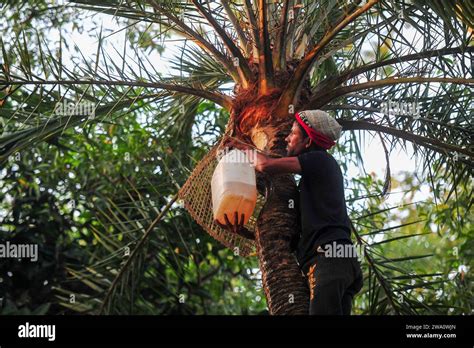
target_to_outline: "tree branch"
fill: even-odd
[[[258,0],[258,10],[259,19],[258,21],[259,45],[264,49],[259,51],[259,93],[263,95],[268,93],[274,86],[273,75],[273,68],[272,55],[270,49],[270,43],[267,24],[267,9],[266,0]]]
[[[229,4],[228,0],[221,0],[221,2],[227,15],[228,16],[236,31],[243,50],[245,56],[248,57],[252,57],[252,47],[249,47],[249,43],[245,34],[245,33],[242,28],[232,9]]]
[[[171,199],[163,208],[155,219],[149,225],[133,251],[119,271],[116,276],[106,293],[100,308],[99,313],[104,313],[108,305],[112,298],[116,288],[119,283],[122,279],[124,275],[137,256],[156,226],[160,221],[168,210],[172,207],[173,203],[179,198],[179,192],[171,198]]]
[[[242,83],[241,78],[236,68],[230,60],[228,60],[226,56],[219,52],[217,48],[209,42],[201,35],[195,31],[174,15],[169,11],[165,9],[159,4],[154,0],[147,0],[150,4],[157,12],[162,14],[178,26],[182,30],[182,34],[189,39],[193,41],[200,47],[204,50],[212,54],[217,60],[223,64],[236,83]]]
[[[321,107],[322,110],[352,110],[363,111],[367,113],[380,113],[382,109],[378,108],[358,105],[350,104],[333,104],[327,105]],[[452,124],[446,123],[435,119],[424,117],[418,117],[417,120],[421,122],[430,123],[442,126],[443,127],[452,129],[462,133],[466,133],[470,136],[474,137],[474,130],[473,130]],[[399,117],[412,118],[412,115],[396,115]]]
[[[338,119],[338,123],[343,127],[343,131],[350,130],[371,130],[381,132],[392,135],[398,138],[404,139],[422,146],[432,145],[436,148],[430,147],[441,153],[446,155],[446,151],[452,151],[474,158],[474,153],[467,148],[464,148],[439,141],[439,140],[426,137],[407,132],[408,131],[400,130],[395,128],[379,125],[375,123],[367,121]]]
[[[141,87],[163,89],[172,92],[176,92],[188,94],[200,97],[216,103],[228,110],[230,110],[232,106],[232,98],[223,94],[202,90],[180,85],[152,82],[130,81],[91,80],[61,80],[15,81],[0,80],[0,90],[2,90],[9,86],[38,85],[96,85],[119,86]]]
[[[346,94],[356,91],[399,84],[406,83],[414,83],[437,82],[442,83],[465,84],[469,85],[474,83],[474,79],[456,78],[421,77],[393,78],[390,78],[358,84],[336,88],[324,93],[314,95],[311,99],[303,108],[304,109],[320,108],[334,99]]]
[[[250,0],[245,0],[244,2],[246,14],[250,24],[252,37],[255,48],[257,49],[258,55],[260,55],[260,53],[263,49],[260,45],[258,29],[257,21],[254,14],[253,9],[252,2],[251,4]],[[253,58],[253,51],[252,53],[252,60]]]
[[[380,0],[369,0],[367,3],[342,19],[338,24],[327,32],[324,36],[301,61],[295,71],[291,79],[286,87],[277,107],[277,110],[286,110],[288,105],[295,104],[302,84],[306,76],[319,55],[326,46],[341,30],[375,5]],[[287,115],[278,115],[282,117]]]
[[[253,74],[249,67],[247,60],[237,46],[233,42],[222,27],[219,24],[205,8],[200,4],[198,0],[192,0],[192,2],[196,7],[200,13],[204,16],[210,25],[211,25],[222,40],[225,46],[233,56],[238,59],[237,69],[242,82],[243,87],[247,88],[249,84],[255,81]]]
[[[292,7],[292,19],[288,21],[288,27],[287,34],[285,38],[285,50],[283,53],[285,57],[285,61],[293,60],[293,58],[295,47],[295,33],[298,21],[297,18],[299,18],[301,10],[303,6],[302,4],[297,4],[301,1],[297,0],[294,0]],[[288,49],[288,44],[291,44],[290,49]]]
[[[286,62],[286,44],[287,40],[285,40],[286,36],[286,32],[288,23],[288,14],[290,5],[292,0],[284,0],[284,2],[280,18],[280,26],[274,48],[273,47],[274,53],[274,59],[275,69],[279,70],[284,69]]]
[[[474,52],[474,46],[470,46],[468,47],[464,47],[446,48],[426,51],[394,58],[373,63],[358,67],[333,78],[329,78],[325,84],[324,80],[318,87],[317,90],[328,90],[328,88],[335,87],[356,76],[368,71],[376,69],[380,67],[409,61],[438,56],[450,55],[452,54],[470,52]]]

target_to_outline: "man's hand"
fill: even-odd
[[[268,164],[271,159],[267,156],[262,154],[255,150],[249,149],[244,151],[244,152],[249,159],[250,162],[255,169],[256,170],[260,172],[265,172]]]
[[[234,233],[238,233],[239,230],[243,227],[244,215],[245,214],[241,214],[241,218],[239,223],[238,218],[238,212],[234,212],[234,224],[231,223],[228,218],[227,214],[224,214],[225,221],[226,223],[225,225],[221,223],[216,219],[213,221],[217,224],[222,228]]]
[[[224,216],[226,223],[225,225],[221,223],[216,219],[213,221],[222,228],[232,233],[238,234],[245,238],[250,239],[254,239],[254,237],[253,233],[248,230],[244,227],[244,214],[241,214],[240,222],[238,219],[238,212],[234,212],[234,224],[231,223],[228,218],[227,214],[224,214]]]
[[[224,145],[230,148],[235,148],[240,150],[244,152],[249,160],[250,164],[259,172],[264,172],[268,163],[271,158],[267,156],[262,154],[248,145],[235,140],[236,139],[228,138],[224,143]]]

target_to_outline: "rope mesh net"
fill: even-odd
[[[211,182],[212,176],[218,163],[218,152],[221,147],[222,142],[217,142],[211,149],[209,153],[198,163],[185,183],[179,191],[178,198],[183,201],[185,208],[196,222],[210,235],[225,246],[231,249],[237,254],[241,256],[249,256],[255,254],[256,247],[254,241],[228,231],[214,223],[212,205]],[[258,193],[256,206],[253,213],[245,227],[250,231],[255,233],[256,221],[264,202],[264,197]]]

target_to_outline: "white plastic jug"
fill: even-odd
[[[230,151],[221,158],[212,176],[211,184],[213,211],[214,218],[223,224],[227,224],[223,215],[226,214],[230,222],[234,225],[235,215],[237,211],[239,222],[242,214],[244,214],[244,224],[247,223],[254,210],[256,203],[257,195],[255,169],[251,166],[245,153],[237,149]]]

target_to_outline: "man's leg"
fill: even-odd
[[[352,280],[352,267],[350,263],[347,259],[339,258],[326,258],[322,253],[316,257],[316,261],[311,265],[308,274],[308,282],[310,290],[310,315],[342,315],[347,309],[347,300],[353,300],[344,297],[346,291]]]
[[[352,301],[355,294],[359,292],[363,285],[363,278],[360,265],[357,259],[352,257],[336,258],[327,257],[323,254],[318,254],[312,264],[307,275],[310,292],[310,315],[316,314],[343,315],[350,315],[352,306]]]
[[[343,314],[346,315],[350,315],[352,306],[352,300],[355,294],[359,292],[363,286],[363,277],[359,261],[355,258],[351,258],[350,261],[351,262],[354,274],[354,280],[350,286],[349,286],[345,292],[342,300]]]

